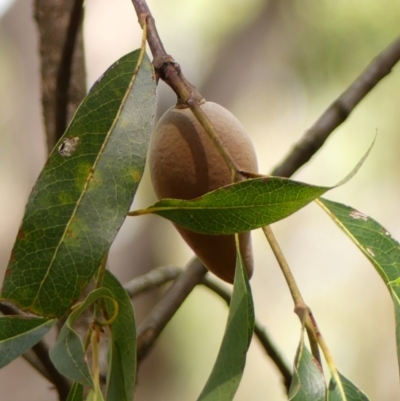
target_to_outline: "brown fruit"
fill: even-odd
[[[170,108],[161,118],[156,126],[150,143],[149,160],[151,178],[157,198],[193,199],[213,190],[232,183],[231,174],[224,160],[198,121],[189,108],[182,109]],[[211,102],[206,102],[201,107],[218,133],[221,141],[240,170],[253,172],[257,172],[257,162],[255,152],[250,139],[242,125],[230,112],[219,105]],[[179,226],[175,225],[180,234],[208,269],[222,279],[228,282],[233,282],[236,262],[236,253],[234,235],[206,235],[190,231]],[[250,278],[253,270],[253,261],[250,232],[240,234],[241,252],[248,275]]]

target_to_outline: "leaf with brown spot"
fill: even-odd
[[[155,109],[153,71],[152,62],[138,50],[123,57],[110,67],[97,82],[79,107],[69,127],[51,154],[34,187],[28,201],[20,233],[16,239],[4,282],[2,296],[18,305],[21,309],[45,316],[62,316],[79,296],[82,290],[92,278],[110,247],[121,225],[132,202],[140,180],[125,171],[143,172],[149,139],[152,128]]]

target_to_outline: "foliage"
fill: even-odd
[[[2,301],[13,302],[21,311],[21,315],[0,317],[0,367],[4,366],[36,345],[57,322],[64,322],[56,342],[49,354],[52,362],[61,374],[73,381],[67,400],[132,400],[135,392],[138,347],[135,319],[130,299],[122,284],[105,268],[108,251],[127,215],[157,214],[191,230],[205,234],[220,235],[234,234],[262,227],[285,218],[315,200],[371,262],[385,283],[393,299],[397,332],[397,348],[400,349],[400,246],[381,225],[368,216],[350,207],[320,197],[332,187],[320,187],[279,177],[258,177],[241,181],[188,201],[165,199],[148,208],[128,213],[143,174],[155,111],[155,72],[143,46],[114,63],[95,84],[78,109],[71,123],[51,154],[29,198],[24,218],[16,239],[2,288]],[[242,263],[238,239],[236,234],[237,261],[235,278],[226,328],[214,367],[197,400],[232,401],[239,386],[254,328],[254,310],[250,284]],[[351,381],[339,372],[318,328],[299,297],[294,296],[295,307],[307,311],[299,315],[302,329],[298,349],[294,361],[293,378],[288,394],[290,400],[364,401],[369,399]],[[102,388],[99,361],[101,339],[105,336],[109,339],[107,377]],[[85,313],[90,316],[84,335],[73,328]],[[332,376],[326,383],[318,350],[322,351]],[[305,327],[310,338],[311,352],[305,346]],[[297,286],[288,279],[291,291],[297,292]],[[284,265],[284,260],[275,247],[278,260]],[[359,163],[349,178],[359,169]]]

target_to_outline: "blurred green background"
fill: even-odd
[[[232,111],[249,131],[258,155],[260,172],[268,173],[337,96],[344,91],[373,58],[399,35],[400,3],[389,0],[304,0],[300,1],[280,0],[148,0],[166,49],[180,63],[185,74],[207,99],[217,102]],[[313,204],[273,227],[308,304],[312,309],[340,370],[374,400],[395,401],[400,396],[396,355],[393,310],[389,295],[372,266],[317,206]],[[15,0],[0,18],[0,270],[3,274],[30,190],[46,159],[39,86],[38,34],[33,21],[33,0]],[[350,182],[328,194],[328,198],[351,205],[374,218],[400,240],[400,70],[397,66],[361,103],[312,160],[295,174],[296,179],[316,184],[333,185],[351,170],[378,134],[374,148],[361,170]],[[200,392],[213,365],[222,336],[228,310],[219,298],[205,289],[199,288],[193,292],[162,335],[148,359],[141,366],[136,399],[140,401],[155,400],[194,400]],[[154,215],[127,220],[112,248],[109,267],[124,282],[157,266],[169,264],[185,265],[192,254],[170,223]],[[141,32],[130,0],[86,0],[84,29],[88,86],[116,59],[140,45]],[[253,234],[256,267],[252,282],[256,313],[291,365],[300,336],[300,328],[287,287],[262,233],[258,229]],[[282,401],[286,398],[279,374],[255,339],[251,346],[242,383],[235,400],[265,400]],[[56,400],[56,392],[20,358],[0,371],[0,400]],[[134,301],[139,322],[161,295],[161,289]],[[133,207],[144,207],[155,200],[147,173]],[[173,105],[174,95],[162,82],[159,87],[158,115]]]

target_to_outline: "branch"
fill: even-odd
[[[166,266],[155,269],[144,275],[134,279],[124,285],[124,287],[130,297],[132,298],[145,291],[150,290],[166,283],[169,281],[174,280],[180,275],[182,275],[182,269],[176,266]],[[283,377],[284,384],[287,390],[289,390],[292,378],[291,372],[280,353],[273,344],[265,330],[260,323],[256,321],[254,331],[262,346],[276,365]],[[197,284],[202,284],[222,298],[229,306],[231,299],[231,295],[228,290],[222,287],[214,280],[207,276],[203,277]],[[194,274],[195,271],[200,273],[202,269],[192,268],[188,267],[186,274]],[[153,339],[152,342],[147,344],[147,352],[154,343]],[[164,305],[165,299],[159,302]],[[183,285],[178,288],[183,288]]]
[[[85,95],[86,91],[84,56],[81,24],[83,16],[82,0],[35,0],[35,18],[38,26],[40,37],[40,53],[42,82],[41,86],[43,114],[47,140],[48,151],[50,152],[64,132],[67,124]]]
[[[138,363],[143,360],[164,328],[196,285],[200,283],[207,270],[199,260],[195,258],[188,264],[186,269],[176,279],[152,311],[143,322],[138,329],[137,350]]]
[[[255,336],[257,337],[267,354],[272,360],[275,364],[282,375],[284,385],[285,385],[287,392],[289,391],[292,379],[291,369],[288,367],[281,354],[277,349],[270,338],[264,327],[256,320],[255,322],[254,331]],[[231,295],[228,290],[222,287],[214,280],[209,277],[205,276],[201,283],[206,287],[222,298],[227,304],[229,307],[231,299]]]
[[[43,365],[32,350],[29,350],[20,356],[24,359],[36,370],[45,378],[50,382],[52,382],[52,379],[47,371],[44,367]]]
[[[303,136],[281,163],[272,171],[271,175],[285,177],[289,177],[302,166],[310,160],[311,158],[322,146],[331,133],[341,124],[346,120],[349,115],[358,104],[385,76],[389,74],[400,58],[400,36],[376,57],[350,86],[347,90],[340,95],[326,110],[313,125]]]
[[[49,351],[47,346],[43,341],[39,341],[32,349],[25,354],[22,355],[27,362],[47,379],[55,386],[59,396],[60,401],[66,400],[68,396],[70,388],[70,382],[62,375],[58,371],[54,366],[49,356]],[[3,315],[12,316],[19,315],[18,311],[12,306],[5,303],[0,303],[0,311]]]
[[[317,334],[310,318],[309,317],[309,312],[310,310],[305,303],[298,286],[285,257],[270,226],[266,226],[262,228],[277,261],[280,267],[289,289],[295,306],[295,312],[298,316],[302,325],[304,324],[307,331],[308,336],[312,353],[315,359],[319,363],[322,371],[322,367],[318,344]]]
[[[133,298],[138,295],[144,292],[158,287],[170,281],[175,280],[182,272],[182,268],[175,266],[164,266],[152,270],[149,272],[130,281],[124,285],[124,288],[127,292],[130,298]]]
[[[55,386],[59,396],[59,400],[63,401],[67,399],[70,389],[70,384],[67,378],[60,374],[53,364],[49,356],[49,349],[43,341],[41,341],[31,348],[32,350],[40,361],[48,373],[51,379],[51,381]]]
[[[59,68],[57,76],[56,97],[55,133],[56,138],[60,138],[66,129],[69,118],[69,112],[68,108],[70,87],[70,82],[72,77],[73,67],[73,57],[78,34],[82,27],[83,15],[83,4],[84,0],[75,0],[71,11],[70,18],[66,34],[66,38],[64,44]],[[79,103],[75,105],[75,110],[83,98],[85,93],[82,93],[82,97],[79,101]],[[84,75],[84,66],[82,66],[82,71]],[[79,89],[83,89],[86,87],[84,86]]]
[[[214,128],[213,125],[203,110],[200,106],[205,102],[204,98],[197,90],[184,76],[179,65],[171,56],[167,54],[158,33],[154,20],[145,0],[132,0],[141,27],[147,26],[147,41],[154,58],[153,63],[157,78],[160,78],[170,86],[177,96],[176,108],[185,108],[189,107],[205,131],[227,165],[232,175],[233,181],[238,181],[243,178],[240,172],[220,137]]]
[[[201,103],[203,98],[193,85],[190,84],[183,75],[179,65],[174,60],[165,50],[157,30],[154,19],[149,9],[145,0],[132,0],[132,2],[138,17],[139,23],[142,28],[146,23],[148,28],[147,35],[147,40],[154,59],[153,61],[154,67],[159,78],[163,79],[174,91],[178,98],[178,103],[182,105],[192,103]]]

